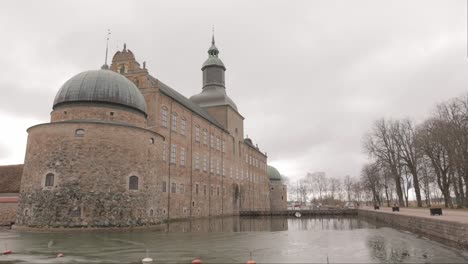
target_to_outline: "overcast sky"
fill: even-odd
[[[324,171],[330,176],[358,175],[366,157],[362,150],[362,138],[374,120],[383,117],[423,119],[430,113],[435,104],[468,91],[468,78],[466,1],[427,1],[353,1],[349,0],[337,1],[165,1],[4,1],[0,9],[0,60],[1,64],[0,77],[0,165],[23,163],[27,137],[26,128],[48,121],[55,93],[66,80],[82,71],[99,68],[104,62],[106,30],[111,28],[110,57],[126,43],[140,62],[146,61],[151,74],[188,97],[201,91],[202,74],[200,68],[207,56],[213,24],[220,56],[227,68],[226,77],[227,92],[245,118],[245,133],[268,154],[270,163],[287,176],[297,178],[309,172]]]

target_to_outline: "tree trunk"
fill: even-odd
[[[395,172],[394,171],[395,186],[398,197],[399,202],[400,206],[404,206],[404,202],[403,193],[401,186],[401,178],[399,174]]]
[[[420,190],[419,181],[418,177],[417,170],[416,168],[410,168],[411,173],[413,177],[413,184],[416,196],[417,201],[417,205],[418,207],[422,207],[421,191]]]

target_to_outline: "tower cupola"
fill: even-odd
[[[215,44],[215,39],[213,34],[210,48],[208,50],[208,57],[203,64],[201,69],[203,73],[203,84],[201,93],[193,96],[189,99],[195,103],[202,107],[206,107],[226,105],[230,106],[237,111],[237,107],[233,101],[228,97],[226,93],[225,82],[225,74],[226,68],[224,64],[218,56],[219,55],[219,51]]]

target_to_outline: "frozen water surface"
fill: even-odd
[[[16,254],[0,256],[0,263],[139,263],[147,254],[158,263],[190,263],[194,257],[198,257],[205,263],[245,263],[251,254],[258,263],[354,263],[468,263],[468,252],[454,248],[423,238],[411,233],[373,224],[359,218],[300,218],[264,217],[258,218],[231,217],[225,218],[206,219],[173,223],[164,226],[164,231],[147,230],[131,231],[101,231],[97,232],[83,231],[44,233],[30,233],[5,230],[0,230],[0,246],[13,250]],[[65,258],[56,258],[57,253],[63,253]]]

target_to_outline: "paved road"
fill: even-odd
[[[405,215],[411,216],[428,218],[437,219],[443,221],[457,222],[459,223],[468,224],[468,211],[453,210],[442,208],[443,212],[443,216],[431,216],[428,208],[419,208],[421,209],[413,208],[408,208],[400,207],[400,212],[392,212],[392,208],[386,207],[380,207],[380,209],[375,211],[379,211],[383,213],[389,213]],[[362,207],[359,209],[365,210],[369,210],[374,211],[373,207]]]

